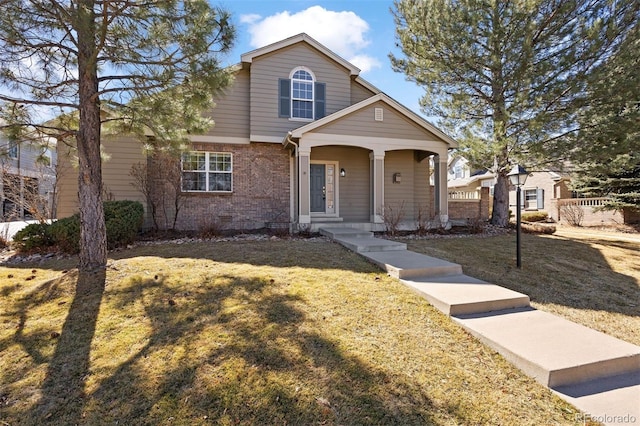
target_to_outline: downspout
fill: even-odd
[[[291,144],[294,146],[295,158],[295,177],[294,177],[296,185],[291,189],[296,189],[293,195],[293,201],[290,212],[292,218],[296,220],[296,222],[300,219],[295,214],[296,205],[299,209],[299,186],[300,184],[298,180],[299,178],[299,158],[298,145],[291,139],[292,135],[291,131],[288,131],[286,138],[286,142]]]

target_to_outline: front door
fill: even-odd
[[[313,213],[326,213],[326,184],[325,179],[326,173],[325,164],[310,164],[310,211]]]

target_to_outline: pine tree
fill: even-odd
[[[614,1],[566,0],[491,1],[473,0],[395,0],[394,9],[398,44],[403,53],[403,59],[390,55],[394,69],[405,74],[426,91],[420,102],[424,112],[439,119],[439,123],[461,142],[463,154],[477,167],[491,167],[497,177],[491,223],[501,226],[507,225],[509,205],[507,174],[516,162],[526,165],[528,152],[544,149],[548,142],[575,130],[576,114],[581,104],[576,101],[585,90],[588,76],[599,63],[610,54],[638,17],[638,3],[631,0]]]
[[[219,66],[219,55],[229,51],[234,38],[234,30],[227,12],[211,7],[206,0],[153,0],[142,2],[123,0],[77,0],[71,1],[3,0],[0,19],[0,113],[5,122],[4,128],[11,138],[18,139],[28,130],[51,136],[77,147],[81,238],[80,269],[85,271],[106,266],[106,235],[102,202],[102,181],[100,147],[101,132],[105,129],[124,130],[142,135],[151,132],[158,141],[183,142],[188,132],[203,132],[212,123],[200,113],[211,105],[213,95],[230,82],[230,74]],[[59,115],[55,120],[44,121],[37,116],[44,108]]]
[[[640,71],[640,24],[636,24],[633,29],[623,41],[615,53],[600,65],[590,78],[583,108],[578,112],[579,131],[558,143],[565,144],[570,148],[569,157],[576,166],[572,185],[575,190],[589,197],[610,197],[604,208],[621,211],[627,209],[640,210]],[[557,147],[551,149],[558,151]]]

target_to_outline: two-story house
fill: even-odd
[[[324,225],[337,226],[343,224],[370,230],[383,229],[385,207],[392,206],[401,209],[404,221],[410,224],[426,212],[441,222],[447,222],[447,151],[457,146],[456,142],[437,128],[360,77],[360,70],[306,34],[300,34],[244,54],[235,68],[235,81],[209,113],[216,124],[207,134],[191,137],[191,150],[183,154],[180,164],[182,205],[177,222],[177,229],[197,229],[218,221],[228,229],[260,228],[271,222],[284,220],[298,228],[314,230]],[[103,149],[110,158],[103,166],[105,190],[115,199],[145,199],[133,186],[129,172],[133,164],[147,162],[140,144],[128,136],[104,138]],[[59,218],[77,211],[77,173],[67,173],[60,184]],[[435,191],[429,188],[429,158],[434,159]],[[71,168],[67,157],[64,167]]]
[[[493,195],[493,187],[495,183],[495,177],[493,173],[487,170],[474,170],[470,167],[469,162],[463,155],[453,155],[449,158],[448,169],[448,183],[449,193],[463,192],[472,193],[486,187],[490,189],[490,194]]]
[[[55,214],[55,180],[56,154],[55,141],[47,139],[33,141],[11,142],[0,133],[0,221],[11,221],[27,219],[35,219],[44,220],[53,218]]]

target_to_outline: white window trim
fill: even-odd
[[[315,75],[309,68],[302,66],[298,66],[291,71],[289,76],[290,82],[290,115],[289,120],[293,121],[312,122],[315,115],[315,94],[315,84],[317,80]],[[305,80],[294,79],[293,77],[297,71],[305,71],[310,75],[312,79],[311,81],[312,99],[310,100],[298,98],[294,98],[294,91],[293,86],[294,80],[301,81],[309,81]],[[312,118],[298,117],[293,117],[294,111],[293,104],[295,100],[307,102],[311,102],[312,106]]]
[[[234,181],[233,176],[234,165],[233,160],[233,153],[227,152],[192,151],[188,151],[183,154],[205,154],[205,170],[185,170],[182,156],[180,161],[181,173],[181,192],[188,193],[211,193],[228,194],[233,192]],[[185,172],[190,172],[205,173],[205,190],[185,190],[182,182]],[[211,173],[217,173],[230,174],[231,178],[231,186],[230,190],[209,190],[209,178]],[[228,171],[213,171],[209,170],[210,158],[212,154],[230,155],[231,169]]]
[[[539,209],[537,208],[538,202],[538,188],[536,187],[527,187],[522,189],[522,202],[524,205],[524,210],[532,211],[536,211]],[[529,207],[529,201],[527,198],[527,193],[532,191],[535,192],[535,199],[531,202],[535,201],[535,207]]]
[[[18,143],[14,142],[10,142],[8,146],[7,154],[8,158],[13,160],[18,159],[19,154],[19,150]]]

